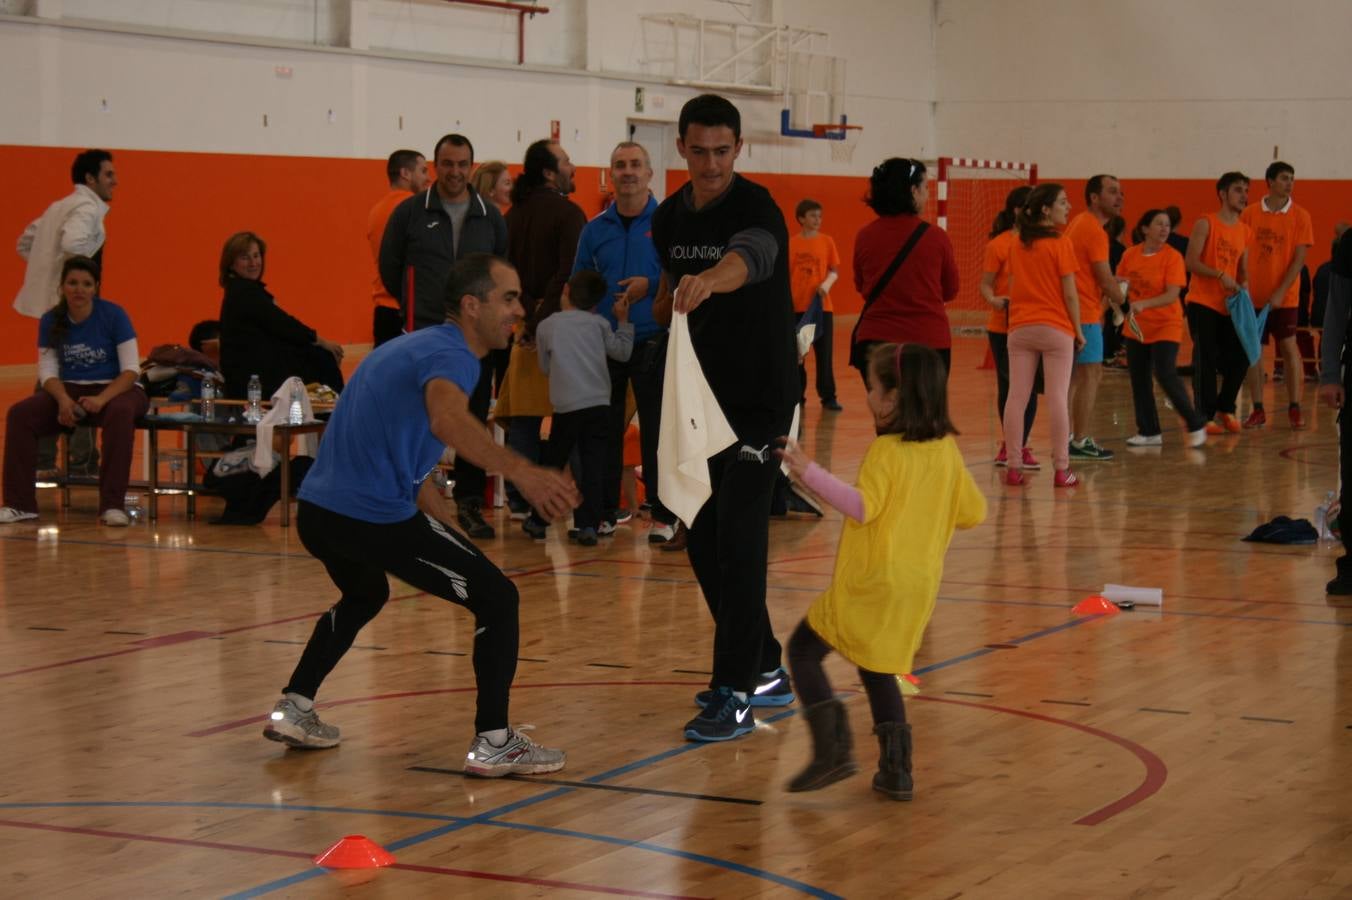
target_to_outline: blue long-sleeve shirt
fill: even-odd
[[[626,227],[614,204],[588,222],[581,234],[573,268],[574,273],[588,269],[600,272],[607,281],[607,296],[596,306],[596,312],[605,317],[614,330],[617,324],[612,312],[614,300],[624,290],[618,284],[622,280],[636,275],[648,278],[648,291],[642,298],[630,305],[629,322],[634,326],[634,343],[639,344],[664,331],[654,318],[652,309],[661,274],[661,268],[651,234],[651,217],[659,204],[650,195],[643,211]]]

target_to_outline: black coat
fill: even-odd
[[[265,400],[269,398],[288,376],[297,375],[308,381],[320,380],[312,370],[316,349],[328,356],[327,352],[314,346],[316,331],[282,310],[262,282],[230,275],[226,285],[220,313],[220,355],[226,398],[246,398],[248,381],[253,373],[260,376]]]

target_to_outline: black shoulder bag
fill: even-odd
[[[867,297],[851,335],[849,366],[864,371],[867,364],[862,348],[857,339],[858,330],[868,309],[881,294],[897,271],[901,267],[929,226],[927,222],[921,221],[874,286]]]

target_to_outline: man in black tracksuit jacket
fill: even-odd
[[[386,290],[398,300],[406,332],[444,323],[444,294],[450,269],[457,260],[471,253],[486,252],[505,258],[507,250],[507,226],[497,207],[479,196],[468,182],[473,166],[473,148],[468,139],[455,133],[439,139],[434,153],[436,180],[426,191],[409,197],[395,208],[386,225],[379,256],[379,273]],[[486,480],[483,470],[465,461],[456,460],[454,496],[459,511],[458,522],[471,538],[493,538],[495,531],[481,516]],[[485,370],[470,400],[470,410],[481,420],[486,421],[491,394],[492,378]]]

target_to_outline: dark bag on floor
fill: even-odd
[[[928,223],[921,221],[874,286],[867,297],[851,334],[849,365],[864,372],[868,365],[863,346],[859,343],[857,337],[860,326],[868,309],[880,295],[928,228]]]
[[[221,525],[255,525],[261,523],[281,497],[281,465],[290,465],[290,489],[297,492],[314,461],[310,456],[299,456],[276,466],[263,478],[250,469],[223,477],[209,471],[202,484],[225,498],[226,506],[221,516],[210,523]]]

